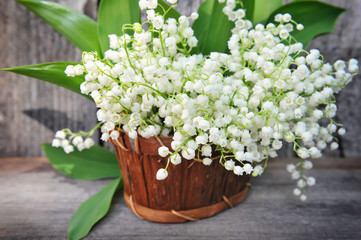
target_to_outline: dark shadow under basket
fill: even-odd
[[[188,220],[196,220],[212,216],[241,202],[246,196],[248,192],[250,176],[236,176],[232,171],[228,171],[215,159],[209,167],[200,162],[182,159],[182,162],[176,166],[170,163],[168,170],[168,177],[164,180],[160,181],[156,179],[156,174],[159,169],[165,167],[167,163],[167,158],[160,157],[158,153],[158,148],[163,144],[170,149],[172,137],[154,137],[146,139],[139,136],[134,142],[121,130],[119,140],[110,140],[114,146],[120,166],[124,183],[124,198],[127,205],[138,217],[156,222],[171,223],[184,222]]]

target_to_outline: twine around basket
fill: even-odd
[[[132,211],[136,216],[142,219],[146,219],[151,221],[165,223],[178,223],[188,221],[197,221],[200,219],[210,217],[228,208],[232,208],[233,207],[244,200],[247,195],[248,191],[252,184],[248,183],[246,188],[237,194],[228,198],[223,196],[224,201],[211,205],[204,207],[193,209],[177,211],[175,210],[166,211],[162,210],[157,210],[146,207],[133,202],[132,195],[124,194],[124,198],[127,205]]]

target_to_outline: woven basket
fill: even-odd
[[[250,176],[236,176],[232,171],[228,171],[216,160],[209,166],[205,166],[203,163],[192,160],[191,161],[182,159],[182,163],[176,166],[170,164],[168,170],[168,177],[164,180],[160,181],[156,179],[156,173],[160,168],[164,168],[167,162],[167,158],[161,158],[158,153],[158,147],[164,145],[171,149],[170,145],[172,140],[172,137],[153,137],[148,139],[140,137],[134,140],[128,138],[125,132],[120,131],[120,137],[116,140],[110,140],[114,146],[120,166],[124,183],[124,198],[128,207],[140,218],[156,222],[167,223],[175,223],[184,222],[188,220],[193,221],[212,216],[220,212],[241,202],[246,196],[250,186],[249,182]]]

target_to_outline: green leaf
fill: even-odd
[[[110,183],[103,189],[81,204],[77,211],[72,218],[69,224],[68,231],[68,236],[70,240],[77,240],[82,238],[86,236],[94,225],[95,224],[106,215],[109,210],[114,193],[120,188],[122,184],[122,180],[119,178]]]
[[[293,20],[304,25],[304,30],[300,31],[295,30],[291,33],[294,38],[298,41],[302,43],[306,47],[312,39],[319,35],[332,32],[335,24],[339,16],[343,13],[345,9],[339,8],[322,2],[312,1],[297,1],[285,5],[278,9],[269,17],[268,22],[274,22],[274,16],[279,13],[287,13],[291,14]]]
[[[231,30],[234,26],[234,25],[223,12],[222,10],[225,4],[221,4],[216,0],[207,0],[202,3],[198,9],[199,17],[194,23],[192,27],[194,31],[194,35],[197,37],[199,50],[205,55],[209,54],[211,52],[225,52],[229,49],[227,43],[231,35]]]
[[[92,97],[85,95],[81,94],[80,89],[80,85],[84,80],[84,76],[68,77],[64,72],[68,65],[75,65],[80,64],[75,62],[53,62],[51,63],[45,63],[41,64],[20,66],[12,68],[0,69],[4,71],[8,71],[38,79],[49,82],[62,87],[66,88],[84,96],[90,99]]]
[[[78,48],[83,51],[100,51],[97,35],[96,23],[88,17],[74,10],[53,2],[33,0],[15,0],[33,12],[44,20],[76,46]]]
[[[154,9],[156,13],[163,15],[166,11],[168,13],[163,17],[166,19],[171,18],[178,19],[181,15],[178,11],[166,3],[162,0],[158,0],[158,4],[157,8]]]
[[[244,7],[246,10],[246,18],[250,20],[254,24],[256,24],[268,19],[271,13],[281,6],[282,6],[283,0],[243,0]]]
[[[139,4],[137,0],[102,0],[100,4],[98,12],[98,36],[101,47],[103,53],[109,49],[109,40],[108,35],[115,34],[119,36],[123,34],[122,29],[123,24],[132,24],[136,22],[140,22],[140,13]]]
[[[106,178],[117,177],[121,176],[119,166],[115,154],[103,148],[98,146],[94,146],[90,149],[86,149],[80,152],[76,150],[70,154],[66,154],[62,148],[56,148],[51,146],[51,144],[42,144],[42,147],[52,166],[64,174],[70,177],[83,180],[92,180]]]

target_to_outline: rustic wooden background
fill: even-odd
[[[9,156],[43,156],[40,143],[51,141],[55,131],[62,128],[68,127],[74,130],[89,130],[96,122],[95,112],[96,108],[92,102],[65,89],[60,88],[47,83],[10,73],[0,71],[0,157]],[[80,53],[64,38],[43,21],[22,6],[11,0],[2,0],[0,4],[0,68],[54,61],[80,61]],[[338,22],[334,33],[317,38],[311,43],[310,48],[319,48],[324,55],[327,62],[333,62],[337,59],[348,59],[352,57],[361,60],[361,19],[359,15],[361,8],[361,0],[327,0],[327,2],[347,9]],[[338,106],[337,120],[344,124],[348,132],[340,140],[340,150],[326,155],[336,157],[354,157],[361,156],[361,126],[360,122],[361,114],[361,76],[357,76],[352,83],[337,96]],[[95,19],[98,4],[98,0],[58,0],[56,1],[82,12]],[[197,9],[201,0],[179,0],[179,10],[186,15]],[[291,150],[287,148],[282,150],[281,156],[292,156]]]

